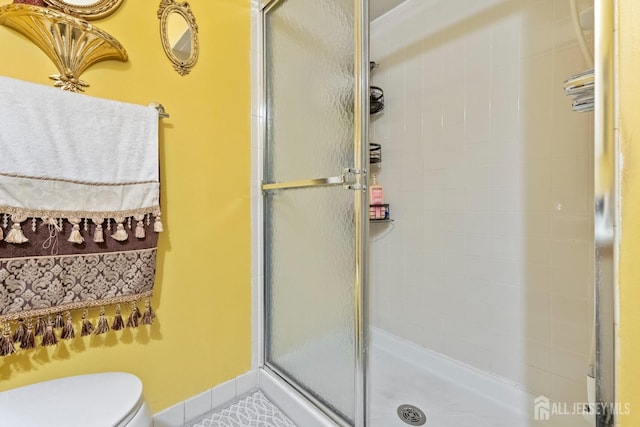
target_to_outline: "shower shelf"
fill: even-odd
[[[370,143],[369,154],[370,163],[372,164],[379,163],[382,161],[381,154],[381,145],[376,143]]]
[[[369,219],[370,223],[391,223],[395,221],[394,219],[388,218],[386,219]]]
[[[372,222],[391,222],[389,204],[382,204],[378,205],[369,205],[369,220]]]
[[[381,112],[384,108],[384,95],[383,91],[380,87],[374,86],[369,86],[370,108],[370,114],[374,115]],[[369,71],[371,72],[380,65],[374,61],[369,61]]]
[[[370,115],[374,115],[384,110],[384,94],[383,90],[379,87],[375,86],[370,86],[369,90],[370,96]]]

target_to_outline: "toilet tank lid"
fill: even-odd
[[[12,425],[25,427],[38,426],[56,427],[87,426],[121,426],[143,403],[141,382],[135,375],[119,372],[108,372],[67,377],[25,386],[0,393],[0,425]]]

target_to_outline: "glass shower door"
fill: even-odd
[[[277,0],[267,2],[263,9],[266,118],[266,140],[264,181],[265,261],[265,367],[281,377],[340,424],[364,426],[364,369],[365,365],[364,254],[367,230],[366,187],[366,133],[368,118],[368,73],[366,0]]]

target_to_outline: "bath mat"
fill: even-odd
[[[184,427],[251,427],[255,426],[264,427],[296,427],[296,425],[274,405],[259,390],[225,408],[213,411],[186,424]]]

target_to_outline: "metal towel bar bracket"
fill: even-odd
[[[153,102],[152,102],[148,104],[148,106],[153,107],[158,111],[158,115],[160,119],[164,118],[168,118],[170,117],[169,113],[167,113],[163,105],[159,103]]]

